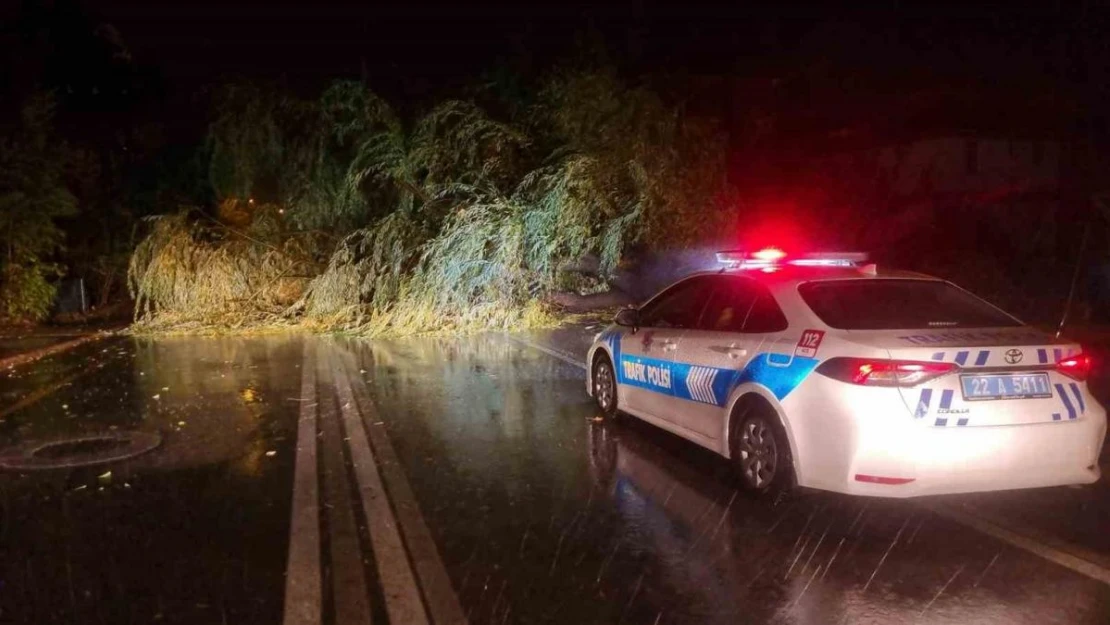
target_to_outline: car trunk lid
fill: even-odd
[[[891,359],[951,363],[959,367],[956,371],[913,386],[899,389],[908,412],[914,418],[934,427],[968,427],[1014,425],[1075,420],[1083,417],[1089,404],[1085,384],[1059,371],[1055,364],[1081,352],[1078,344],[1056,340],[1048,334],[1029,327],[939,331],[849,331],[853,343],[886,349]]]

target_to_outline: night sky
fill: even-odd
[[[1110,79],[1110,41],[1105,1],[958,3],[885,2],[821,3],[575,3],[95,2],[91,0],[32,1],[5,5],[3,42],[12,78],[5,86],[7,111],[36,85],[55,89],[61,100],[60,126],[79,133],[89,126],[147,121],[163,125],[170,137],[182,142],[201,136],[207,120],[206,89],[228,79],[262,80],[311,99],[335,78],[361,78],[410,119],[446,97],[469,96],[496,82],[525,85],[559,66],[606,65],[619,69],[630,81],[649,80],[683,107],[713,115],[732,131],[771,111],[779,118],[780,139],[813,151],[830,136],[859,136],[861,142],[902,140],[936,133],[967,132],[1031,137],[1088,135],[1104,145],[1110,135],[1105,107]],[[831,150],[858,147],[829,144]]]
[[[45,30],[52,34],[56,54],[81,51],[66,31],[110,23],[134,63],[153,68],[173,88],[190,88],[230,75],[281,80],[295,89],[314,91],[335,76],[363,76],[388,97],[411,100],[456,87],[503,67],[526,73],[541,70],[556,61],[604,55],[629,71],[774,76],[781,79],[815,64],[830,63],[845,77],[867,81],[856,88],[897,84],[901,76],[930,76],[936,80],[1008,82],[1038,74],[1061,80],[1083,80],[1084,44],[1099,32],[1098,3],[1044,2],[939,3],[878,2],[826,3],[673,3],[668,5],[624,1],[604,3],[473,3],[103,2],[62,0],[10,4],[2,15],[19,37]]]
[[[772,200],[767,211],[788,214],[786,196],[811,192],[790,178],[822,157],[940,137],[962,136],[1060,142],[1071,146],[1068,167],[1082,160],[1087,173],[1060,182],[1069,193],[1088,194],[1087,185],[1103,185],[1110,146],[1110,35],[1107,0],[973,3],[875,2],[819,3],[586,2],[488,3],[182,2],[33,0],[5,4],[0,12],[0,46],[6,57],[7,80],[0,81],[0,123],[16,128],[20,104],[42,88],[53,91],[58,105],[53,125],[66,142],[96,153],[104,176],[87,175],[80,202],[94,211],[126,204],[142,215],[165,210],[165,206],[212,204],[203,152],[219,85],[244,79],[309,100],[336,79],[361,79],[411,122],[447,98],[472,98],[496,119],[511,119],[507,112],[556,69],[613,68],[627,85],[647,85],[678,112],[710,115],[722,123],[730,181],[759,202],[761,185]]]

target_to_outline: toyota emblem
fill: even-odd
[[[1014,348],[1006,351],[1004,357],[1005,361],[1009,364],[1016,364],[1020,363],[1023,358],[1023,353],[1021,350]]]

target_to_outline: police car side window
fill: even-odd
[[[697,328],[703,330],[721,332],[741,332],[753,302],[757,295],[756,286],[747,279],[728,276],[715,277],[713,293]]]
[[[645,327],[670,328],[690,328],[694,327],[709,297],[710,286],[703,277],[695,277],[676,284],[647,304],[640,312],[641,325]]]
[[[761,293],[757,296],[745,322],[743,331],[749,333],[765,333],[785,331],[788,327],[789,323],[781,309],[770,293],[761,288]]]

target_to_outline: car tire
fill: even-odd
[[[788,441],[777,416],[770,407],[758,400],[741,401],[734,410],[730,425],[730,448],[732,461],[743,491],[756,496],[776,496],[790,491],[794,484],[793,460]]]
[[[607,419],[614,419],[618,413],[618,394],[615,372],[612,362],[607,356],[602,355],[595,359],[591,380],[595,402],[603,417]]]

